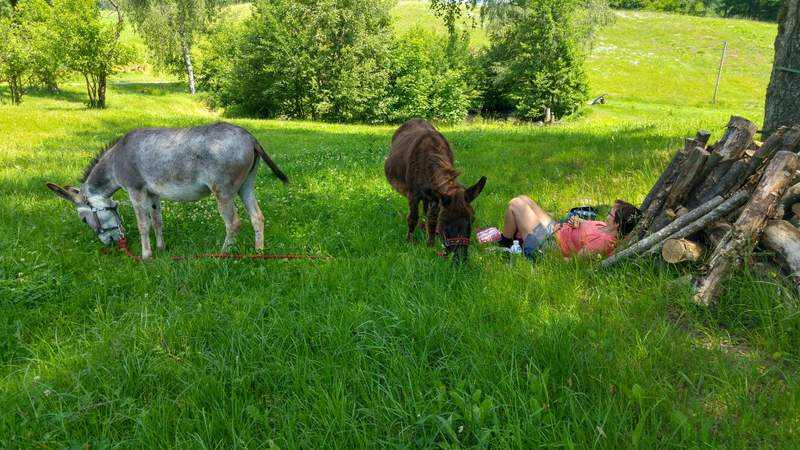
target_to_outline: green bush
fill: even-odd
[[[419,28],[414,28],[396,40],[393,50],[391,75],[389,92],[390,104],[388,120],[392,122],[401,122],[413,117],[419,117],[443,122],[452,123],[462,120],[469,110],[474,94],[469,82],[464,64],[463,52],[448,53],[448,39]]]
[[[717,8],[720,14],[726,17],[743,17],[773,21],[777,20],[778,13],[780,8],[781,0],[720,0]]]
[[[256,3],[253,16],[241,27],[233,26],[224,28],[210,38],[211,45],[203,47],[204,61],[200,64],[204,72],[200,77],[203,88],[211,90],[213,99],[238,112],[265,117],[309,118],[317,120],[374,122],[385,119],[387,108],[386,94],[389,78],[389,60],[391,52],[390,2],[386,0],[358,1],[354,0],[261,0]]]
[[[579,26],[575,18],[579,1],[547,0],[514,1],[513,6],[508,6],[501,16],[502,20],[491,24],[489,31],[491,46],[479,59],[486,72],[478,82],[483,91],[484,113],[503,113],[513,110],[519,119],[536,120],[543,118],[545,108],[550,108],[555,115],[560,117],[573,113],[588,96],[586,75],[583,68],[583,53],[580,47]]]
[[[680,13],[698,15],[705,15],[713,12],[716,0],[609,0],[610,6],[614,8],[629,9],[645,9]]]

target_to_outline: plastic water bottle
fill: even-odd
[[[522,249],[520,245],[519,240],[514,240],[512,245],[510,248],[509,252],[514,255],[520,254],[522,253]]]

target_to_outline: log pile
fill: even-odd
[[[668,263],[694,262],[702,265],[693,280],[694,301],[702,306],[713,303],[730,274],[745,264],[757,245],[771,253],[793,283],[800,289],[800,158],[800,125],[780,128],[763,142],[754,140],[758,126],[745,118],[732,116],[722,137],[709,146],[711,134],[701,130],[692,138],[687,138],[682,149],[677,152],[646,197],[641,206],[642,216],[637,226],[628,237],[628,246],[603,262],[603,267],[609,267],[624,259],[658,254]]]

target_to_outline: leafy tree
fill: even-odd
[[[127,63],[131,57],[131,50],[119,42],[119,37],[122,27],[122,16],[115,3],[111,2],[116,12],[117,20],[114,24],[109,23],[101,17],[97,3],[93,0],[54,0],[55,13],[54,28],[60,39],[59,43],[67,56],[67,64],[69,68],[83,75],[86,85],[90,108],[106,108],[106,90],[108,76],[114,73],[115,67]]]
[[[582,28],[583,16],[577,14],[583,3],[577,0],[516,0],[502,4],[496,4],[488,12],[489,21],[488,28],[491,46],[483,57],[486,70],[483,86],[484,90],[484,110],[488,112],[501,112],[514,111],[519,118],[534,120],[542,118],[546,107],[559,117],[574,112],[587,97],[587,81],[583,66],[584,55],[580,45],[587,34]]]
[[[390,103],[388,121],[399,122],[415,117],[451,123],[462,120],[466,116],[475,92],[469,85],[466,68],[451,64],[453,52],[452,41],[437,36],[423,29],[415,28],[398,38],[394,44],[389,93]],[[462,45],[466,47],[466,41],[462,41]]]
[[[66,67],[65,63],[66,55],[61,44],[61,38],[57,33],[54,25],[56,12],[54,7],[45,0],[23,0],[18,4],[18,8],[28,31],[28,35],[30,39],[31,52],[29,56],[30,69],[33,80],[53,93],[59,93],[58,80],[64,75]]]
[[[198,33],[208,25],[222,0],[123,0],[128,13],[139,32],[143,37],[158,67],[178,72],[186,71],[190,93],[195,94],[195,78],[191,52]]]
[[[228,54],[215,53],[213,48],[203,48],[212,52],[203,56],[211,62],[210,66],[223,80],[204,78],[203,85],[218,89],[212,95],[224,105],[245,113],[269,117],[281,116],[336,121],[377,121],[386,118],[386,92],[389,76],[389,59],[391,47],[390,0],[261,0],[256,3],[254,13],[244,26],[244,36],[237,37],[228,32],[212,39],[224,44],[220,49]]]
[[[0,68],[2,79],[8,83],[13,104],[20,105],[22,98],[25,78],[30,72],[30,65],[31,43],[26,29],[20,15],[15,11],[9,16],[0,18]]]

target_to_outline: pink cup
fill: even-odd
[[[493,227],[481,230],[477,230],[476,237],[479,243],[483,244],[500,241],[502,236],[498,228]]]

